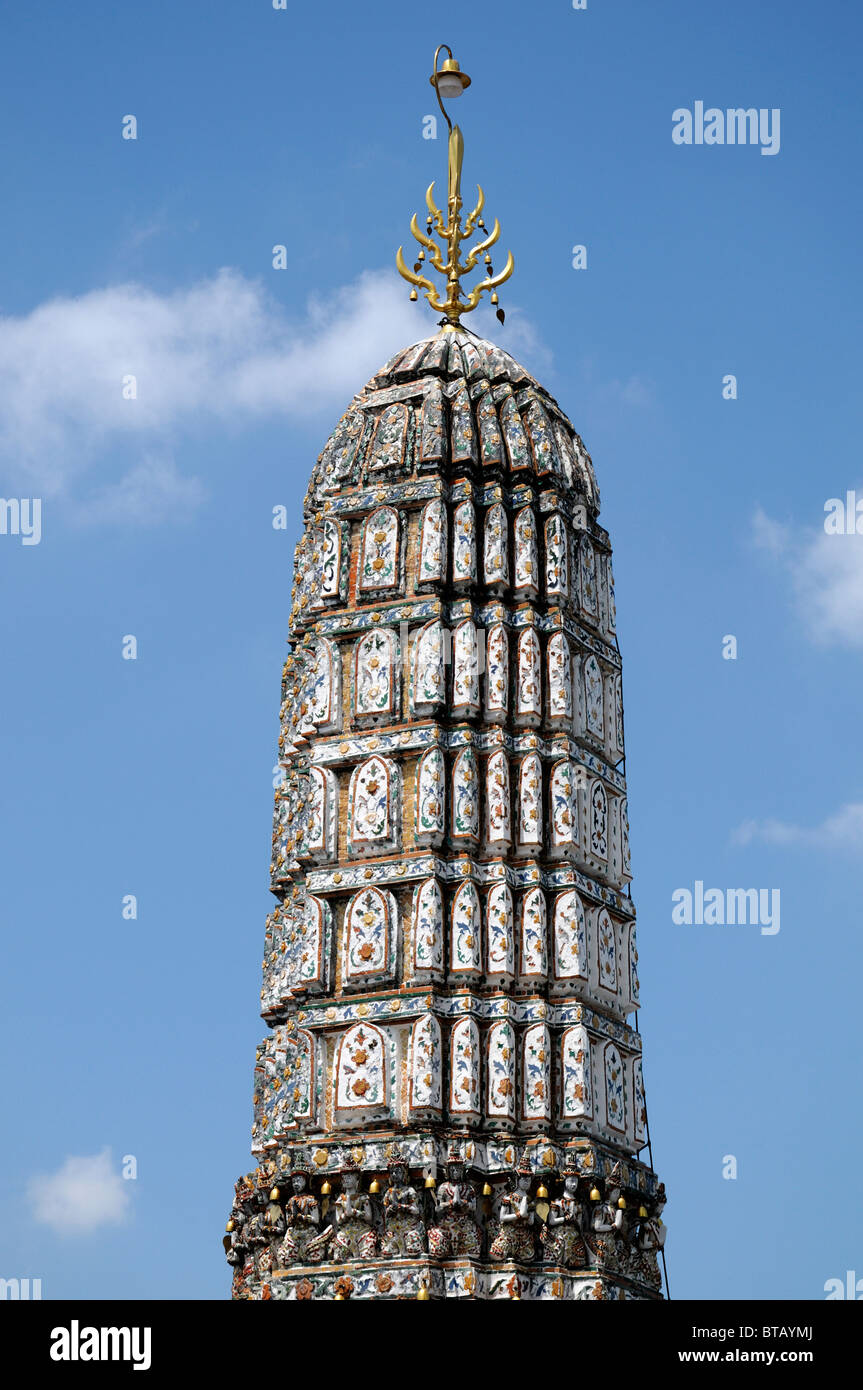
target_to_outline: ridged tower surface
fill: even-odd
[[[225,1243],[236,1298],[587,1298],[659,1298],[664,1189],[640,1154],[648,1143],[639,1036],[632,1023],[638,1004],[634,908],[631,901],[621,682],[609,540],[597,520],[599,497],[589,454],[560,407],[509,354],[461,329],[442,332],[395,355],[354,399],[325,446],[311,477],[295,561],[289,656],[284,665],[271,884],[277,902],[267,924],[261,1000],[268,1033],[257,1052],[252,1152],[259,1167],[239,1181]]]

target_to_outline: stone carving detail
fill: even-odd
[[[367,986],[376,979],[383,982],[394,977],[397,947],[397,909],[393,896],[376,888],[369,888],[355,895],[347,906],[345,917],[345,943],[343,973],[343,984],[346,989],[358,985]]]
[[[597,660],[591,655],[585,660],[583,668],[585,689],[585,704],[587,731],[600,742],[604,742],[604,702],[602,677]]]
[[[473,883],[469,881],[462,884],[455,893],[451,907],[450,966],[451,973],[455,975],[481,975],[481,915],[477,891]]]
[[[499,750],[489,756],[486,767],[486,789],[487,845],[490,850],[507,850],[511,844],[511,794],[508,758],[503,751]]]
[[[566,637],[561,633],[556,633],[550,639],[547,650],[547,671],[548,715],[551,722],[567,727],[571,724],[573,713],[572,682],[572,666],[570,649]]]
[[[502,623],[495,623],[488,629],[486,646],[485,711],[487,719],[496,723],[504,721],[509,708],[509,639],[506,629]]]
[[[389,760],[373,755],[355,769],[351,777],[349,793],[349,843],[353,853],[379,853],[397,847],[398,841],[400,803],[398,770]]]
[[[412,669],[412,706],[415,714],[431,713],[446,701],[445,676],[445,641],[443,628],[439,620],[432,620],[421,629],[414,641]]]
[[[480,398],[477,412],[480,432],[480,449],[482,464],[501,462],[502,457],[502,442],[493,395],[489,389]]]
[[[421,429],[421,461],[423,465],[439,461],[444,458],[445,452],[443,413],[443,399],[440,382],[434,378],[430,383],[425,395],[422,412]]]
[[[541,846],[543,830],[542,801],[542,765],[539,756],[534,753],[525,755],[520,764],[518,778],[518,805],[517,840],[520,850],[524,852],[537,852]]]
[[[619,814],[621,861],[622,877],[628,882],[631,877],[631,860],[629,836],[628,799],[624,797],[619,799],[618,816]],[[638,997],[633,994],[633,998]]]
[[[526,1126],[542,1129],[551,1118],[551,1042],[549,1029],[545,1023],[539,1021],[525,1029],[522,1039],[521,1096],[520,1118]]]
[[[391,722],[395,714],[396,694],[396,638],[394,633],[387,629],[375,629],[357,642],[355,656],[355,711],[358,718],[367,721],[372,718],[375,722]]]
[[[329,860],[335,857],[337,846],[337,788],[333,772],[313,766],[309,772],[307,812],[303,849],[305,855],[316,860]]]
[[[420,845],[436,845],[442,841],[445,831],[445,798],[446,794],[444,754],[436,747],[429,750],[420,760],[417,773],[416,810],[416,839]]]
[[[633,1092],[635,1137],[639,1145],[647,1143],[647,1122],[642,1063],[640,1059],[636,1058],[633,1063]]]
[[[454,398],[452,408],[452,440],[451,455],[453,462],[475,462],[477,457],[475,433],[470,400],[467,390],[463,387]]]
[[[339,423],[322,455],[325,476],[331,487],[344,482],[351,474],[365,427],[365,417],[362,411],[349,411]]]
[[[432,1258],[444,1260],[479,1256],[481,1244],[476,1219],[477,1191],[466,1175],[465,1163],[457,1151],[451,1150],[446,1161],[446,1179],[436,1191],[434,1224],[428,1231],[429,1251]]]
[[[590,788],[590,815],[589,846],[591,854],[602,860],[608,860],[608,806],[606,794],[601,782],[594,780]]]
[[[383,1204],[385,1231],[381,1246],[382,1253],[387,1256],[401,1258],[423,1254],[425,1247],[425,1230],[420,1199],[416,1189],[410,1183],[407,1165],[400,1156],[392,1158],[389,1164],[389,1184],[384,1195]]]
[[[564,1171],[564,1191],[551,1202],[543,1242],[545,1260],[568,1269],[582,1267],[587,1264],[587,1251],[584,1238],[586,1215],[583,1205],[578,1196],[579,1175],[577,1169],[567,1167]]]
[[[335,1234],[332,1256],[335,1261],[353,1261],[374,1258],[378,1244],[371,1198],[359,1190],[360,1170],[355,1161],[349,1156],[343,1164],[341,1176],[342,1191],[335,1200]]]
[[[388,590],[399,589],[399,522],[397,512],[389,507],[381,507],[369,517],[364,526],[361,552],[359,584],[360,591]]]
[[[297,1160],[291,1175],[293,1194],[287,1201],[285,1215],[286,1231],[279,1252],[280,1265],[319,1262],[325,1254],[329,1233],[321,1234],[318,1229],[321,1214],[318,1200],[308,1189],[309,1179],[308,1168],[301,1160]]]
[[[378,1028],[362,1022],[349,1028],[341,1038],[337,1050],[336,1067],[335,1106],[342,1124],[360,1123],[372,1113],[386,1111],[388,1102],[388,1068],[384,1036]]]
[[[509,585],[508,525],[505,510],[501,504],[495,503],[488,510],[485,521],[483,557],[483,577],[485,585],[493,592],[501,592]]]
[[[604,988],[616,994],[618,987],[617,952],[615,929],[607,910],[603,909],[598,913],[596,925],[598,972],[598,982]]]
[[[413,913],[413,972],[419,978],[439,978],[443,969],[443,901],[440,886],[435,878],[431,878],[424,881],[415,891]]]
[[[515,1121],[516,1082],[516,1050],[514,1030],[510,1022],[505,1020],[491,1026],[487,1038],[487,1114],[492,1120]]]
[[[472,1122],[479,1118],[480,1109],[479,1096],[480,1047],[478,1028],[473,1018],[462,1018],[453,1026],[450,1036],[450,1085],[449,1110],[451,1119],[456,1122],[463,1121]]]
[[[453,545],[453,583],[456,587],[475,584],[477,577],[476,521],[473,504],[465,501],[455,509],[453,525],[454,532]]]
[[[311,719],[321,733],[335,732],[341,725],[342,686],[340,653],[337,645],[325,639],[319,639],[315,646],[311,693]]]
[[[477,760],[472,748],[468,746],[457,755],[453,763],[451,806],[451,836],[454,841],[477,841],[479,837],[479,784]]]
[[[561,1039],[561,1057],[563,1080],[561,1100],[562,1119],[590,1118],[593,1112],[590,1044],[586,1028],[580,1023],[565,1030]]]
[[[562,857],[575,848],[578,842],[577,801],[574,766],[569,759],[564,759],[553,765],[550,778],[549,793],[551,838],[550,851],[552,855]]]
[[[400,470],[403,466],[408,423],[408,409],[403,403],[395,403],[386,407],[379,416],[369,454],[369,473],[387,470]]]
[[[515,553],[514,576],[514,587],[516,595],[521,598],[536,596],[538,592],[539,574],[539,566],[535,519],[531,507],[524,507],[516,515],[514,525],[514,549]]]
[[[577,890],[571,889],[558,895],[555,900],[553,921],[554,953],[553,973],[555,982],[563,986],[574,980],[586,980],[588,971],[585,914],[583,905]]]
[[[343,561],[344,539],[342,528],[339,523],[327,518],[323,523],[322,534],[321,577],[321,587],[320,592],[322,599],[337,599],[343,596]]]
[[[582,534],[579,543],[579,574],[581,607],[587,615],[596,618],[598,610],[595,556],[593,547],[587,536]]]
[[[442,1108],[441,1087],[442,1063],[442,1045],[440,1025],[432,1014],[425,1014],[416,1020],[411,1031],[409,1054],[409,1107],[412,1115],[434,1118],[439,1116]]]
[[[538,725],[541,719],[542,706],[541,664],[539,640],[534,628],[531,626],[524,629],[518,640],[518,663],[516,689],[516,707],[515,712],[517,722],[528,725]]]
[[[489,891],[486,910],[486,934],[487,950],[486,973],[496,983],[504,984],[511,981],[515,972],[515,950],[513,902],[511,891],[505,882],[493,886]]]
[[[606,1043],[603,1051],[605,1081],[606,1119],[609,1126],[623,1133],[626,1128],[626,1113],[623,1064],[617,1048],[611,1043]]]
[[[457,626],[453,634],[452,645],[453,663],[453,686],[452,709],[454,713],[463,716],[470,716],[478,713],[480,707],[479,684],[479,670],[476,628],[472,620],[466,620]]]
[[[512,1175],[509,1187],[500,1199],[498,1231],[491,1243],[490,1256],[493,1261],[515,1261],[521,1263],[531,1263],[535,1257],[535,1234],[534,1229],[536,1218],[535,1204],[530,1195],[533,1175],[529,1164],[524,1159]]]
[[[638,953],[636,941],[636,929],[633,922],[629,929],[629,993],[631,1001],[635,1005],[639,1003],[640,987],[637,967],[638,965]]]
[[[442,583],[446,576],[447,554],[447,519],[444,504],[438,499],[427,504],[422,513],[420,533],[419,563],[417,581],[419,586]]]
[[[547,917],[545,897],[541,888],[532,888],[524,894],[521,904],[521,946],[520,975],[526,981],[540,981],[546,979],[548,972],[547,949]]]
[[[505,396],[500,407],[500,419],[511,470],[515,471],[527,468],[530,462],[529,448],[523,424],[513,397],[511,393]]]
[[[567,597],[569,589],[569,570],[567,534],[565,521],[558,513],[554,513],[545,521],[546,587],[547,597]]]

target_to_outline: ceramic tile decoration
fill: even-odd
[[[436,500],[427,504],[422,513],[419,531],[420,536],[419,561],[417,580],[418,586],[440,584],[445,581],[447,560],[447,519],[445,505],[440,501]]]
[[[477,574],[476,517],[473,505],[469,500],[457,506],[454,513],[453,524],[454,537],[453,544],[453,584],[457,586],[475,585]]]
[[[509,569],[508,524],[505,508],[499,503],[494,503],[487,511],[485,520],[483,548],[483,579],[487,590],[494,593],[503,591],[509,582]]]
[[[356,395],[313,468],[296,555],[289,649],[283,672],[271,883],[276,904],[267,921],[261,1008],[267,1029],[254,1066],[254,1170],[238,1182],[225,1243],[236,1299],[658,1299],[665,1195],[649,1163],[641,1039],[631,1023],[639,998],[625,779],[623,705],[608,538],[598,521],[599,497],[590,456],[558,405],[507,352],[450,324],[398,354]]]

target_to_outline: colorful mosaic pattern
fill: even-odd
[[[557,404],[507,352],[457,331],[429,338],[399,353],[356,395],[313,468],[295,565],[288,654],[283,671],[271,883],[277,902],[266,923],[261,1009],[269,1029],[255,1062],[253,1150],[258,1168],[239,1182],[225,1242],[235,1297],[300,1300],[385,1298],[572,1299],[658,1297],[664,1190],[640,1157],[647,1135],[640,1038],[630,1018],[639,1001],[625,780],[622,686],[608,536],[598,521],[599,498],[589,454]]]

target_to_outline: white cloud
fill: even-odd
[[[846,851],[863,851],[863,803],[847,803],[819,825],[812,827],[804,827],[773,819],[759,821],[751,820],[744,823],[733,833],[732,842],[739,845],[747,845],[757,841],[782,847],[789,846],[817,849],[836,849]]]
[[[205,490],[198,478],[180,476],[173,460],[167,457],[148,454],[117,482],[99,487],[74,507],[74,518],[84,524],[136,522],[145,525],[185,516],[203,501]]]
[[[0,454],[6,491],[17,488],[52,497],[74,490],[88,474],[104,490],[103,511],[132,505],[135,493],[175,492],[191,482],[180,478],[168,459],[184,435],[266,417],[310,416],[324,409],[340,412],[367,378],[396,350],[434,330],[434,324],[412,312],[395,274],[369,272],[328,297],[312,297],[302,321],[292,321],[260,284],[227,269],[212,279],[165,295],[131,283],[45,303],[23,317],[0,317]],[[136,399],[123,399],[123,377],[136,377]],[[161,471],[145,458],[148,448],[162,454]],[[139,455],[127,474],[130,448]]]
[[[71,498],[78,519],[155,521],[187,510],[201,500],[205,489],[199,480],[183,476],[176,464],[184,440],[213,428],[239,432],[246,424],[265,419],[309,419],[323,413],[322,431],[329,427],[371,375],[396,351],[436,332],[436,320],[422,303],[412,305],[395,271],[370,271],[328,295],[310,295],[304,315],[292,319],[264,285],[227,268],[211,279],[165,294],[132,282],[46,302],[22,317],[0,317],[0,461],[6,493]],[[530,323],[515,309],[503,331],[489,312],[478,314],[475,330],[545,363],[549,360]],[[135,377],[135,397],[124,398],[124,378]]]
[[[759,508],[753,520],[754,540],[788,575],[795,606],[810,639],[822,645],[838,645],[858,648],[863,647],[863,535],[829,535],[821,528],[796,528],[774,521]]]
[[[98,1154],[86,1157],[68,1157],[56,1173],[32,1178],[28,1186],[28,1194],[36,1220],[63,1234],[86,1233],[103,1226],[123,1224],[131,1208],[130,1184],[112,1166],[110,1149],[104,1149]]]

